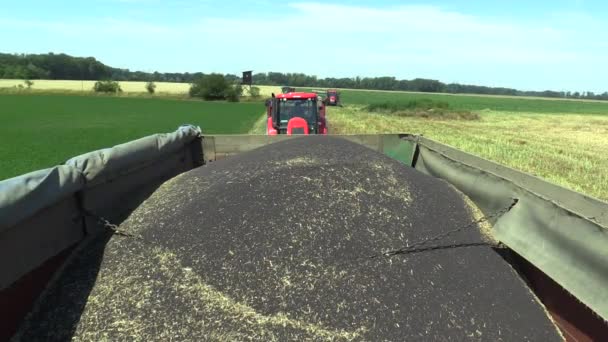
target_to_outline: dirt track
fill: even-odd
[[[561,339],[543,309],[509,265],[489,246],[479,246],[484,240],[476,226],[441,241],[438,246],[465,245],[390,257],[369,258],[473,222],[471,210],[458,193],[446,184],[356,144],[330,137],[316,137],[304,140],[296,139],[276,144],[193,170],[166,183],[120,227],[142,238],[114,236],[94,241],[82,251],[40,304],[40,309],[24,328],[23,340],[60,339],[74,335],[78,339],[195,340],[536,340],[548,341]]]

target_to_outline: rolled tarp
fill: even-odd
[[[56,203],[64,198],[72,195],[84,186],[84,179],[78,170],[68,165],[61,165],[54,167],[36,171],[12,178],[6,180],[0,181],[0,233],[21,221],[36,214],[40,210],[51,205]]]
[[[91,152],[69,159],[65,164],[80,170],[84,176],[88,187],[94,186],[119,177],[124,174],[129,174],[136,170],[156,161],[164,156],[182,149],[189,143],[201,135],[201,128],[190,125],[183,125],[178,128],[178,130],[172,133],[151,135],[143,138],[109,148],[99,150]]]
[[[0,181],[0,232],[17,223],[35,214],[40,210],[57,202],[63,198],[81,190],[85,183],[90,186],[94,183],[101,183],[105,180],[117,177],[141,166],[157,160],[163,156],[175,152],[201,135],[201,128],[190,125],[179,126],[176,132],[165,134],[156,134],[110,148],[103,149],[91,152],[69,159],[66,164],[32,172],[6,180]]]

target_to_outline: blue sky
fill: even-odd
[[[340,1],[326,0],[318,2],[285,1],[135,0],[40,1],[3,1],[0,5],[0,51],[14,53],[63,52],[79,56],[94,56],[108,65],[136,70],[170,72],[205,72],[238,73],[243,70],[301,72],[322,77],[393,76],[402,79],[421,77],[453,82],[534,90],[608,91],[608,20],[608,3],[601,1],[502,1],[490,4],[486,1]]]

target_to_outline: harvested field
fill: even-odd
[[[470,226],[477,216],[461,195],[444,182],[424,175],[372,150],[337,138],[317,136],[277,143],[193,170],[166,182],[121,225],[122,229],[138,237],[114,236],[92,240],[89,245],[82,247],[42,299],[21,330],[21,340],[61,340],[73,337],[78,340],[281,340],[534,340],[549,341],[562,339],[543,308],[516,273],[485,241],[480,227]],[[382,254],[466,225],[471,227],[431,244],[438,249],[422,249],[388,257]]]
[[[32,85],[31,90],[36,91],[57,91],[72,92],[91,93],[94,85],[96,81],[66,80],[33,80],[34,84]],[[155,82],[157,95],[187,95],[191,85],[190,83],[164,82]],[[125,94],[147,93],[146,86],[147,82],[133,81],[119,81],[121,88]],[[25,87],[24,80],[16,79],[0,79],[0,90],[17,90],[19,86]],[[260,90],[261,97],[270,97],[272,92],[277,93],[281,93],[281,88],[277,86],[257,86]],[[243,94],[247,96],[247,90]],[[27,91],[25,88],[21,91]]]
[[[479,156],[543,178],[558,185],[593,196],[604,201],[608,200],[608,156],[608,115],[559,113],[546,114],[526,112],[473,111],[480,119],[474,120],[413,117],[403,117],[369,112],[362,106],[348,105],[344,107],[331,107],[327,113],[330,134],[397,133],[407,133],[422,134],[427,137]],[[256,132],[264,132],[265,127],[263,121],[255,126]]]
[[[72,91],[91,92],[96,81],[64,80],[33,80],[32,90],[57,90]],[[161,82],[155,82],[156,86],[156,92],[168,94],[187,94],[191,85],[187,83]],[[137,92],[146,93],[147,91],[145,87],[147,82],[129,81],[120,82],[121,87],[124,92],[130,93]],[[0,81],[0,88],[11,88],[25,85],[23,80],[9,80],[5,79]]]

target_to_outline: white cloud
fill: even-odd
[[[379,9],[317,3],[294,3],[289,6],[295,10],[276,20],[236,20],[225,18],[203,20],[197,27],[201,33],[210,36],[220,35],[243,40],[243,33],[253,30],[269,41],[276,40],[277,51],[270,48],[260,52],[264,57],[280,60],[281,46],[298,46],[296,42],[315,37],[324,40],[317,45],[315,57],[296,47],[289,52],[290,59],[303,63],[313,57],[318,61],[327,60],[330,65],[332,58],[339,60],[354,60],[367,65],[368,74],[373,74],[375,69],[391,75],[390,68],[373,64],[392,63],[393,74],[397,74],[396,65],[457,66],[505,66],[556,65],[584,60],[585,56],[573,49],[565,49],[563,42],[575,36],[567,29],[543,25],[531,25],[515,21],[507,22],[493,21],[460,13],[447,11],[435,6],[402,6],[386,9]],[[441,78],[441,72],[416,75],[417,70],[410,70],[408,76],[431,76]],[[340,70],[340,74],[355,74],[358,70],[341,70],[339,66],[331,68]],[[243,41],[239,44],[253,48],[260,42],[249,42]],[[282,68],[287,70],[290,66],[283,62]]]

